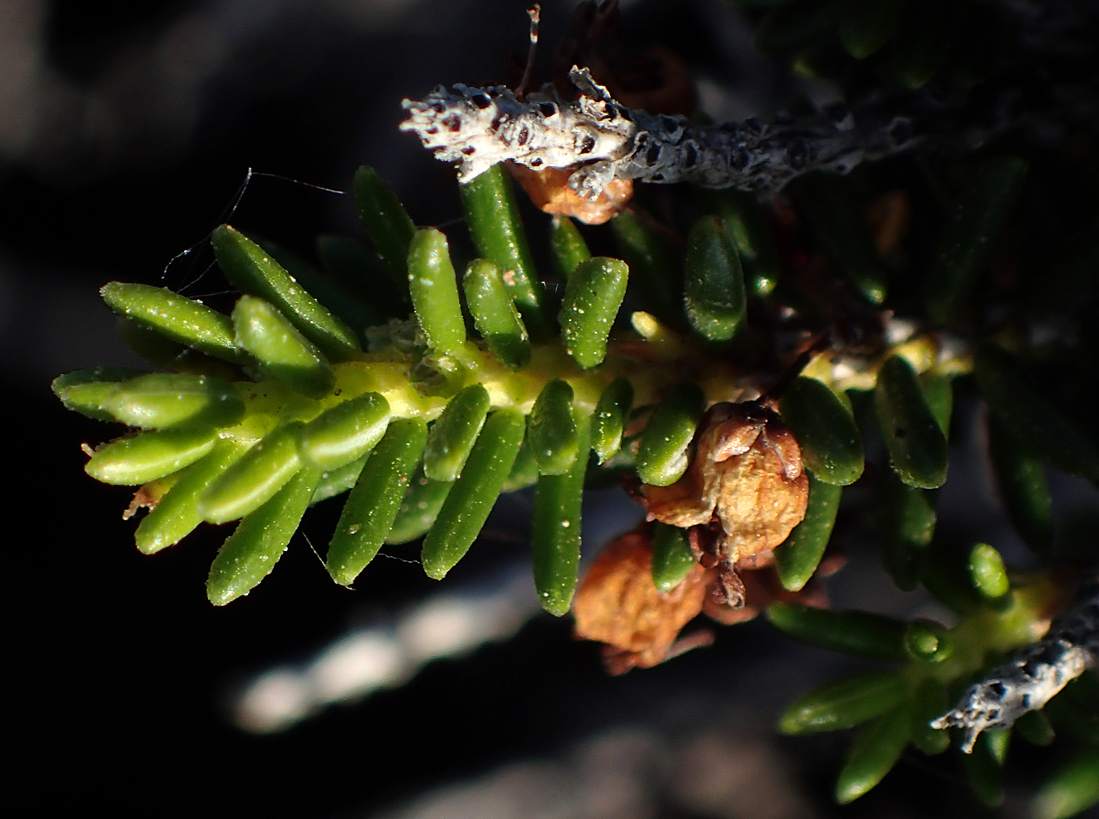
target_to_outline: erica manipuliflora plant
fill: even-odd
[[[454,163],[473,258],[453,252],[455,233],[418,225],[371,167],[356,173],[352,195],[369,242],[328,238],[318,246],[319,270],[281,261],[278,252],[224,224],[210,235],[218,266],[239,296],[229,315],[161,287],[114,282],[100,291],[131,344],[162,372],[99,368],[58,377],[53,389],[68,408],[129,429],[88,452],[87,473],[106,483],[137,487],[137,548],[150,554],[179,543],[200,524],[236,524],[209,569],[207,596],[219,606],[251,593],[274,568],[311,505],[347,495],[323,559],[335,583],[351,585],[384,545],[417,542],[426,575],[442,580],[471,549],[499,495],[533,486],[531,568],[541,605],[554,616],[574,612],[578,635],[603,642],[609,671],[651,666],[708,638],[679,632],[700,612],[727,624],[766,614],[783,633],[889,665],[806,693],[780,719],[780,730],[796,734],[862,726],[838,779],[837,799],[850,802],[876,785],[910,746],[930,756],[947,750],[958,727],[964,768],[980,798],[995,804],[1010,729],[1039,744],[1065,732],[1068,763],[1048,784],[1045,815],[1066,815],[1099,798],[1096,579],[1096,540],[1067,537],[1053,511],[1047,469],[1099,484],[1099,452],[1087,391],[1065,376],[1093,372],[1099,221],[1096,171],[1072,140],[1086,126],[1042,95],[1080,102],[1091,52],[1054,47],[1073,4],[1055,4],[1047,16],[1028,2],[934,5],[950,37],[934,38],[906,4],[787,1],[759,13],[758,46],[792,55],[796,71],[834,76],[849,93],[843,105],[727,125],[702,124],[682,111],[633,108],[600,38],[618,10],[584,3],[576,15],[581,38],[562,54],[564,82],[539,89],[455,86],[406,103],[405,123],[440,159]],[[976,419],[1005,515],[1032,554],[1012,566],[999,529],[976,536],[936,519],[937,490],[950,481]],[[829,609],[822,577],[840,568],[850,531],[873,542],[893,583],[938,602],[941,620]],[[644,510],[646,520],[617,539],[581,578],[581,519],[585,484],[613,477]],[[507,173],[551,216],[538,219],[547,253],[532,252]],[[1004,32],[1005,47],[989,54],[974,44],[978,23]],[[1080,32],[1096,31],[1094,17],[1079,9]]]

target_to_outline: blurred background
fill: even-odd
[[[715,646],[619,679],[604,675],[596,646],[573,641],[569,624],[535,612],[525,543],[528,497],[505,498],[481,542],[444,585],[426,579],[408,547],[387,549],[350,592],[332,585],[312,547],[324,548],[335,511],[316,508],[273,575],[251,597],[217,611],[204,598],[206,568],[224,534],[207,527],[170,552],[145,559],[132,546],[133,523],[120,519],[129,493],[86,478],[80,444],[110,437],[109,428],[63,410],[48,388],[60,372],[98,364],[136,364],[96,292],[108,280],[160,283],[199,296],[224,290],[205,239],[225,219],[309,257],[318,233],[360,235],[349,198],[319,188],[344,190],[358,164],[374,164],[420,224],[456,225],[461,215],[452,172],[398,130],[401,98],[423,96],[437,84],[507,82],[507,54],[526,54],[528,23],[523,0],[177,0],[140,4],[107,0],[0,0],[0,361],[9,420],[8,633],[15,643],[8,708],[14,733],[14,815],[57,815],[57,811],[100,806],[112,815],[219,815],[342,817],[809,817],[837,815],[830,796],[846,735],[787,740],[773,735],[774,720],[793,696],[854,666],[825,652],[793,645],[759,622],[720,631]],[[735,9],[720,0],[664,2],[623,2],[626,34],[643,47],[660,41],[689,62],[705,107],[718,117],[765,110],[783,91],[770,66],[753,57]],[[911,816],[972,810],[963,783],[913,756],[844,816]],[[640,511],[613,489],[594,496],[586,508],[588,551],[635,524]],[[572,0],[543,0],[541,70],[572,15]],[[833,590],[841,604],[877,581],[869,561]],[[889,598],[878,607],[912,612],[909,601]],[[1004,816],[1020,807],[1011,788]]]

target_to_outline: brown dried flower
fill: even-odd
[[[682,528],[708,526],[715,518],[721,527],[716,537],[695,538],[706,564],[717,567],[721,581],[720,597],[730,606],[743,606],[743,587],[736,574],[738,563],[743,569],[770,558],[768,553],[785,541],[792,529],[804,518],[808,497],[808,479],[802,468],[800,448],[791,431],[772,410],[753,402],[740,404],[724,403],[711,407],[699,428],[693,459],[682,479],[667,487],[644,485],[640,488],[650,518]]]
[[[595,199],[588,199],[569,187],[568,180],[577,167],[533,170],[509,161],[506,166],[514,179],[518,181],[536,207],[549,214],[572,217],[586,224],[593,225],[603,224],[622,210],[629,202],[633,194],[633,181],[626,179],[615,179],[608,183]]]
[[[594,561],[577,591],[573,604],[576,637],[604,643],[604,663],[611,674],[621,674],[634,667],[651,667],[678,653],[701,643],[698,638],[677,642],[680,630],[702,610],[714,572],[696,563],[683,581],[668,593],[661,593],[654,584],[651,572],[652,542],[646,526],[615,539]],[[703,632],[702,643],[710,642],[709,632]]]

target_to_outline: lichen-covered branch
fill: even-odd
[[[754,118],[712,127],[693,125],[682,117],[660,116],[626,108],[611,97],[608,90],[594,81],[588,69],[574,67],[569,76],[581,95],[575,103],[566,103],[550,89],[520,99],[507,87],[473,88],[459,84],[449,89],[440,87],[422,101],[404,101],[409,117],[400,128],[415,132],[439,160],[459,162],[459,181],[468,182],[498,162],[509,160],[533,169],[577,167],[568,184],[581,195],[594,199],[613,179],[631,179],[647,182],[690,182],[704,187],[775,191],[800,174],[820,169],[844,173],[863,161],[888,155],[915,143],[909,118],[872,112],[857,120],[842,106],[831,106],[819,116],[802,119],[778,118],[769,124]]]
[[[1024,649],[1011,661],[991,670],[985,678],[970,688],[955,708],[932,722],[931,728],[960,727],[965,731],[962,750],[969,754],[982,730],[1009,727],[1026,712],[1040,709],[1068,683],[1089,669],[1099,666],[1099,577],[1085,589],[1081,601],[1060,615],[1042,639]]]

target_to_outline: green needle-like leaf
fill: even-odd
[[[866,793],[879,783],[898,761],[909,739],[910,730],[908,709],[902,706],[887,714],[878,718],[862,729],[851,749],[846,763],[840,773],[835,790],[836,799],[841,804],[848,804]]]
[[[815,379],[800,377],[788,385],[779,403],[779,409],[783,420],[790,426],[800,446],[804,464],[814,476],[825,483],[849,485],[862,476],[864,461],[861,437],[851,412],[827,386]]]
[[[434,228],[424,228],[416,232],[411,244],[408,259],[409,285],[414,311],[430,347],[443,354],[461,357],[466,338],[466,330],[458,296],[456,274],[451,261],[446,236]]]
[[[619,452],[632,405],[634,391],[631,383],[627,378],[619,377],[606,387],[598,400],[592,420],[592,447],[601,463]]]
[[[448,403],[442,414],[434,423],[429,432],[424,457],[424,475],[433,481],[452,482],[458,478],[482,429],[490,407],[490,399],[487,391],[482,385],[476,384],[463,389]]]
[[[537,462],[539,475],[560,475],[569,471],[581,452],[586,464],[586,447],[581,447],[572,402],[574,389],[566,382],[559,379],[548,381],[533,405],[529,422],[528,440]]]
[[[375,446],[345,504],[330,543],[325,565],[334,580],[341,585],[350,585],[375,556],[390,532],[409,482],[410,476],[422,455],[427,437],[426,423],[419,419],[398,419],[391,423],[379,443]]]
[[[199,460],[209,453],[217,441],[217,430],[203,429],[159,430],[119,439],[97,448],[85,466],[87,474],[104,483],[119,485],[140,485],[173,473]]]
[[[425,573],[434,579],[442,579],[466,553],[481,530],[510,472],[523,439],[526,424],[523,415],[513,410],[498,410],[489,416],[459,478],[451,489],[423,545],[422,557]]]
[[[239,363],[247,359],[235,343],[231,319],[197,301],[184,297],[167,289],[134,283],[111,282],[100,289],[100,295],[112,310],[177,343],[197,350],[208,355],[233,363]]]
[[[385,398],[377,393],[366,393],[334,406],[300,428],[297,437],[297,449],[303,463],[327,471],[338,469],[363,457],[382,437],[389,423],[390,407]]]
[[[268,502],[302,467],[295,440],[302,422],[293,422],[271,432],[247,452],[210,485],[200,501],[200,512],[206,521],[217,524],[228,522],[247,515]]]
[[[693,328],[709,341],[727,341],[733,338],[743,322],[746,314],[746,295],[740,259],[723,221],[718,216],[700,218],[688,233],[684,271],[684,297],[687,316]]]
[[[944,323],[954,320],[971,297],[980,275],[987,268],[998,237],[1004,228],[1017,200],[1027,169],[1027,163],[1016,156],[990,160],[979,170],[962,196],[951,224],[943,238],[938,254],[928,275],[927,294],[928,309],[933,321]]]
[[[145,429],[180,428],[224,428],[238,423],[244,415],[244,402],[232,384],[219,379],[175,373],[148,373],[119,384],[105,403],[106,410],[117,420],[128,425]]]
[[[199,461],[186,468],[167,492],[140,522],[135,534],[136,547],[144,554],[152,554],[179,542],[203,522],[200,504],[201,497],[212,482],[243,455],[246,449],[241,445],[229,440],[218,442],[211,452]]]
[[[261,298],[275,306],[308,340],[319,348],[324,355],[335,361],[346,360],[360,353],[361,349],[353,331],[333,315],[298,284],[296,280],[261,247],[228,225],[223,225],[213,230],[212,244],[219,265],[229,280],[242,292]]]
[[[535,587],[542,608],[555,616],[562,616],[568,612],[577,584],[581,542],[581,510],[590,434],[590,419],[578,408],[573,411],[576,445],[582,457],[575,457],[567,470],[559,474],[541,474],[537,481],[531,523],[532,562]]]
[[[842,489],[839,485],[827,484],[809,475],[809,496],[805,517],[793,530],[784,543],[774,551],[776,568],[783,588],[792,591],[799,591],[809,580],[817,569],[831,536],[839,506]]]
[[[901,704],[907,695],[904,680],[897,672],[878,672],[844,679],[823,686],[801,697],[787,709],[780,719],[779,730],[787,735],[837,730],[854,726],[889,712]]]
[[[546,339],[552,332],[552,321],[544,287],[537,273],[518,212],[512,188],[501,165],[496,165],[467,184],[460,185],[463,208],[474,245],[480,256],[493,262],[502,271],[509,290],[526,326],[535,340]]]
[[[470,263],[463,278],[463,288],[467,304],[477,330],[492,354],[507,366],[519,369],[530,361],[531,345],[526,328],[509,292],[498,267],[487,260],[479,259]]]
[[[207,583],[207,594],[211,603],[221,606],[249,593],[269,574],[286,549],[306,510],[320,477],[320,470],[306,469],[296,474],[281,490],[243,520],[225,542],[212,563]]]
[[[875,405],[893,469],[905,483],[911,486],[930,489],[939,487],[945,482],[947,470],[947,448],[945,436],[930,408],[912,366],[905,359],[894,355],[884,363],[879,371],[875,395]]]
[[[416,226],[395,195],[381,180],[373,168],[369,166],[361,166],[356,173],[353,182],[354,197],[360,218],[378,254],[386,265],[399,292],[407,295],[407,262],[409,250]]]
[[[625,295],[629,271],[627,265],[619,260],[601,257],[595,257],[580,264],[568,280],[559,317],[565,349],[577,364],[586,369],[594,368],[603,362],[606,355],[608,337]]]
[[[637,472],[643,483],[660,486],[666,486],[676,482],[688,468],[688,449],[693,438],[704,408],[704,394],[698,386],[689,382],[681,382],[667,391],[654,410],[641,436],[637,457]]]
[[[335,377],[328,360],[318,347],[313,344],[273,305],[259,298],[245,295],[238,300],[232,315],[237,342],[241,347],[251,353],[264,373],[303,394],[315,398],[323,396],[334,387]]]
[[[651,570],[654,584],[660,592],[666,593],[677,587],[697,563],[698,559],[692,551],[685,531],[676,527],[656,522],[653,529]]]
[[[575,224],[570,218],[562,216],[553,216],[550,225],[550,240],[551,250],[556,269],[562,281],[566,282],[579,265],[591,258],[591,254],[586,243]]]

